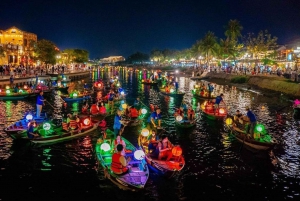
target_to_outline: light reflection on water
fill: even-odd
[[[16,144],[1,131],[0,136],[0,160],[2,181],[6,184],[10,182],[23,182],[22,178],[27,179],[31,187],[30,192],[41,192],[48,193],[52,190],[56,193],[65,192],[88,198],[101,194],[105,200],[105,197],[118,200],[128,197],[138,200],[160,200],[164,199],[183,200],[211,200],[219,197],[242,200],[246,197],[255,197],[258,201],[264,198],[268,200],[290,198],[299,199],[299,155],[300,148],[299,141],[299,123],[292,118],[292,109],[286,105],[292,104],[279,95],[258,93],[254,93],[226,85],[215,85],[216,95],[223,93],[225,102],[231,115],[238,109],[245,114],[245,106],[250,106],[257,116],[258,121],[265,124],[272,135],[279,141],[279,145],[275,147],[274,153],[278,160],[274,162],[267,153],[250,153],[223,130],[223,123],[208,120],[198,114],[196,128],[189,130],[176,130],[174,123],[174,109],[180,105],[182,101],[175,98],[160,95],[154,87],[146,85],[137,85],[137,79],[140,75],[131,71],[116,72],[112,71],[105,72],[101,71],[93,74],[93,79],[102,78],[106,79],[114,75],[118,75],[127,94],[127,100],[130,106],[138,95],[145,104],[151,103],[160,105],[163,113],[163,123],[169,133],[170,138],[174,144],[180,144],[183,149],[186,162],[186,166],[181,173],[171,180],[167,180],[151,173],[146,189],[143,193],[134,193],[120,191],[109,181],[103,177],[102,171],[98,169],[93,147],[99,135],[98,131],[89,136],[63,143],[39,148]],[[23,113],[29,110],[35,109],[35,100],[10,102],[0,102],[1,129],[5,128],[11,122],[5,122],[3,116],[8,121],[15,121],[23,117]],[[196,82],[184,77],[178,77],[180,90],[187,92],[183,100],[195,107],[204,101],[193,98],[190,92]],[[57,96],[49,95],[49,100],[55,108],[53,115],[60,116],[62,103]],[[140,129],[126,128],[124,136],[135,144]],[[80,110],[81,104],[71,103],[67,105],[72,110]],[[57,182],[56,186],[49,184],[45,179],[51,179]],[[275,114],[276,110],[282,114],[282,118],[278,119]],[[111,128],[114,121],[110,117],[108,124]],[[46,106],[47,110],[52,111],[51,106]]]

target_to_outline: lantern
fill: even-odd
[[[227,118],[225,121],[226,125],[231,125],[233,122],[232,118]]]
[[[117,84],[118,88],[120,85],[118,82]]]
[[[143,160],[145,157],[145,153],[141,150],[136,150],[134,153],[134,158],[137,160]]]
[[[222,108],[220,108],[219,111],[220,114],[224,114],[225,112],[226,111]]]
[[[176,117],[176,121],[180,122],[181,121],[183,120],[183,117],[179,115],[177,116]]]
[[[43,125],[43,129],[48,131],[48,129],[49,131],[51,127],[50,123],[44,123]]]
[[[193,89],[192,91],[193,95],[196,91],[196,89]]]
[[[66,78],[66,77],[64,77],[63,79],[65,82]]]
[[[6,89],[10,89],[10,87],[8,86],[6,86]]]
[[[83,121],[84,125],[88,126],[88,124],[89,126],[91,122],[89,118],[85,118],[87,119],[83,119],[85,120]]]
[[[28,89],[28,86],[26,85],[25,84],[23,88],[26,90]]]
[[[145,129],[142,129],[141,134],[142,136],[147,137],[149,134],[149,130],[147,128],[143,128]]]
[[[108,152],[111,148],[109,144],[107,143],[103,143],[102,145],[101,143],[100,149],[106,152],[107,150]]]
[[[177,146],[176,146],[172,148],[172,154],[175,156],[181,156],[182,152],[182,151],[181,147]]]
[[[260,132],[264,131],[265,128],[264,127],[262,124],[257,124],[255,128],[256,131]]]
[[[264,110],[265,108],[265,106],[262,106],[261,109]]]
[[[26,116],[26,120],[28,120],[29,121],[33,119],[33,115],[31,114],[27,114]]]
[[[23,90],[21,89],[20,88],[19,93],[23,93]]]
[[[103,85],[100,83],[98,83],[97,86],[100,87]]]
[[[77,93],[73,93],[73,97],[76,98],[78,96]]]
[[[142,114],[146,114],[147,112],[147,110],[146,109],[142,109],[141,112]]]
[[[122,103],[122,108],[125,109],[127,108],[127,104],[125,102],[123,105]]]
[[[10,90],[8,88],[6,91],[6,94],[10,94]]]
[[[174,89],[170,89],[170,92],[173,93],[174,91]]]
[[[124,95],[124,91],[123,92],[122,90],[121,95]]]

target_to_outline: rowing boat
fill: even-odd
[[[165,92],[165,89],[160,89],[160,93],[164,95],[173,97],[184,98],[182,97],[186,94],[185,93],[181,92]]]

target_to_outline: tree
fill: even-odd
[[[158,49],[155,49],[151,51],[150,55],[151,59],[159,63],[163,60],[163,56],[162,51]]]
[[[216,56],[218,52],[219,46],[218,48],[217,38],[214,34],[214,33],[209,31],[199,43],[198,45],[199,51],[204,53],[207,65],[208,66],[209,66],[209,62],[212,56]]]
[[[142,63],[146,61],[149,61],[149,56],[150,55],[139,52],[137,52],[133,54],[128,57],[127,60],[128,63]]]
[[[240,24],[239,21],[235,20],[230,20],[227,25],[226,27],[225,36],[231,41],[237,41],[239,37],[243,36],[242,35],[241,32],[243,28]]]
[[[80,49],[74,49],[73,52],[72,57],[73,55],[73,61],[77,63],[83,63],[88,61],[89,57],[89,55],[88,51]]]
[[[57,52],[56,47],[54,43],[48,40],[42,39],[37,42],[35,47],[36,59],[41,61],[47,64],[55,64],[56,62],[56,56]]]
[[[1,45],[0,48],[0,57],[4,57],[5,55],[5,51],[3,47]]]

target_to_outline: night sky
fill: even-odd
[[[105,57],[113,55],[121,55],[126,57],[137,51],[148,53],[155,48],[163,49],[167,48],[179,50],[189,48],[198,40],[202,38],[207,31],[212,31],[219,37],[224,37],[224,27],[230,19],[238,19],[244,28],[243,34],[250,32],[256,33],[262,29],[268,29],[271,34],[278,37],[278,44],[284,44],[291,43],[300,37],[300,0],[171,0],[93,0],[8,0],[1,3],[0,20],[0,29],[6,29],[15,26],[25,31],[36,33],[39,39],[47,39],[52,41],[62,50],[68,48],[79,48],[88,50],[91,58]]]

